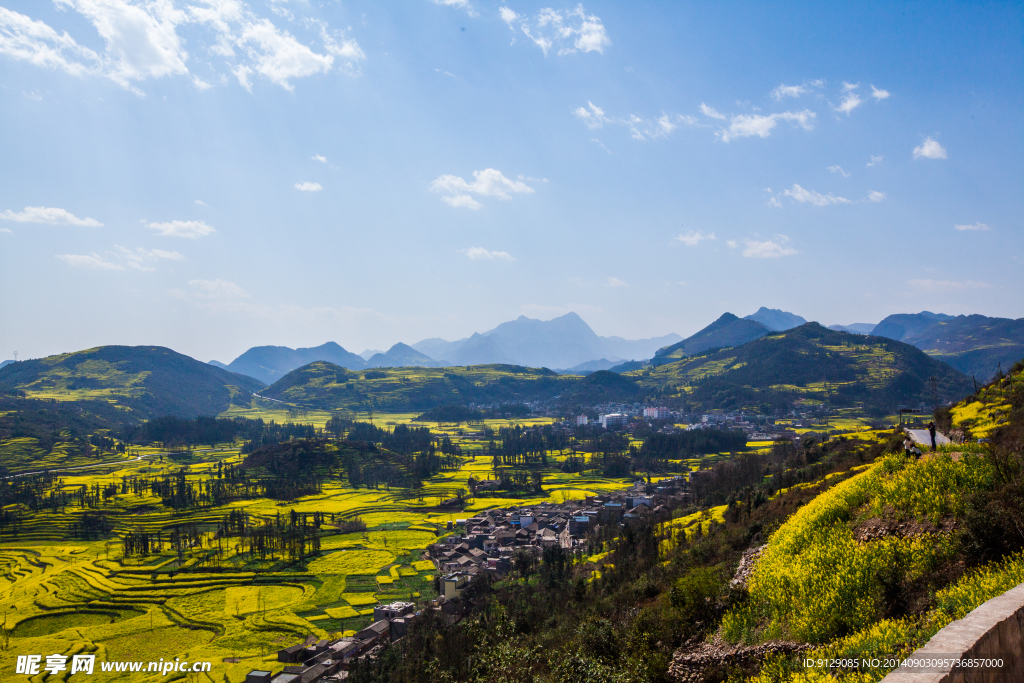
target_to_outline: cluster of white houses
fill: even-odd
[[[388,644],[403,637],[411,625],[423,616],[423,609],[434,609],[456,620],[460,612],[461,595],[474,579],[485,573],[501,575],[512,569],[513,559],[517,553],[528,553],[538,558],[546,547],[557,545],[569,551],[578,550],[598,536],[603,525],[617,526],[646,515],[669,518],[671,508],[688,502],[689,486],[686,477],[677,477],[650,484],[639,482],[625,491],[558,504],[548,503],[505,509],[496,508],[449,524],[450,534],[426,550],[439,572],[439,597],[419,608],[412,602],[395,602],[374,607],[373,623],[354,635],[332,640],[317,640],[313,638],[278,651],[278,661],[285,665],[282,671],[254,670],[246,676],[246,683],[318,683],[344,680],[355,663],[375,656]]]

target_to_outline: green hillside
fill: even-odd
[[[631,373],[649,396],[692,406],[696,409],[757,407],[766,412],[788,407],[801,400],[851,406],[890,413],[901,403],[948,402],[971,392],[974,387],[968,377],[910,345],[879,337],[867,337],[829,330],[814,322],[790,330],[771,334],[737,347],[713,351],[657,367]]]
[[[424,410],[447,404],[518,402],[552,398],[564,388],[580,381],[579,377],[563,376],[546,369],[533,369],[507,365],[488,365],[442,368],[407,367],[401,368],[385,368],[354,372],[321,360],[289,373],[262,392],[262,396],[311,408],[362,410],[370,408],[387,411]]]
[[[159,415],[177,415],[181,416],[216,415],[227,409],[234,399],[247,402],[250,394],[265,386],[257,380],[209,365],[163,347],[139,346],[105,346],[86,350],[16,363],[0,369],[0,392],[19,394],[29,398],[54,399],[61,401],[104,400],[146,418]]]

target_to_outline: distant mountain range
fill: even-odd
[[[855,323],[848,325],[831,325],[827,328],[833,331],[847,332],[855,334],[870,335],[876,326],[876,324],[871,323]]]
[[[926,311],[918,314],[900,314],[887,317],[876,326],[871,334],[908,343],[945,362],[964,373],[975,377],[980,381],[986,381],[995,375],[1000,366],[1005,373],[1016,361],[1024,359],[1024,319],[995,318],[979,315],[961,315],[955,317]]]
[[[636,340],[599,336],[574,312],[544,322],[522,316],[488,331],[455,341],[433,338],[410,345],[399,342],[383,353],[368,350],[359,355],[350,352],[332,341],[317,347],[295,349],[279,346],[252,347],[228,365],[212,360],[211,365],[250,376],[271,384],[292,370],[316,361],[326,361],[350,370],[384,367],[437,367],[502,364],[530,367],[566,368],[568,372],[584,372],[609,368],[626,360],[650,358],[658,348],[682,339],[679,335],[671,334],[656,338]]]
[[[521,316],[516,320],[504,323],[491,330],[452,342],[436,338],[424,340],[413,345],[415,349],[446,365],[458,366],[497,363],[534,367],[573,368],[581,364],[601,359],[620,362],[624,360],[648,358],[661,346],[681,339],[680,335],[672,334],[650,339],[628,340],[618,337],[600,337],[574,312],[547,321],[542,321]]]

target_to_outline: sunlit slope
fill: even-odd
[[[354,372],[328,362],[316,362],[291,372],[262,392],[263,396],[304,406],[337,409],[365,410],[370,407],[381,410],[423,410],[446,404],[513,402],[550,398],[580,378],[561,376],[547,369],[534,369],[505,365],[490,365],[444,368],[385,368]]]
[[[106,346],[11,364],[0,370],[0,392],[20,391],[30,398],[54,398],[60,400],[106,400],[144,416],[167,415],[214,415],[224,411],[236,396],[241,401],[248,401],[249,394],[265,386],[257,380],[209,365],[163,347],[143,346]]]
[[[955,400],[974,389],[970,379],[945,363],[931,358],[911,345],[884,338],[863,336],[829,330],[814,322],[790,330],[771,334],[737,347],[710,352],[657,367],[631,373],[649,395],[679,399],[703,408],[769,407],[787,405],[799,399],[830,402],[836,405],[857,405],[893,412],[899,403],[924,402]]]
[[[948,428],[962,431],[964,437],[969,440],[990,438],[996,430],[1002,427],[1008,430],[1014,428],[1018,429],[1022,427],[1013,423],[1012,416],[1015,400],[1019,407],[1021,393],[1024,392],[1024,360],[1015,364],[1010,372],[1002,378],[998,377],[974,394],[952,406],[945,418],[949,420]]]

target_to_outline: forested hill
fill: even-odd
[[[974,390],[970,378],[908,344],[880,337],[870,337],[829,330],[814,322],[783,332],[773,333],[746,344],[687,358],[655,368],[631,373],[638,380],[646,395],[700,409],[758,406],[767,412],[790,406],[801,398],[826,401],[834,405],[858,405],[883,414],[892,414],[899,404],[923,402],[929,405],[957,400]]]
[[[338,409],[365,410],[371,407],[380,410],[426,410],[441,405],[452,404],[517,402],[549,399],[580,378],[561,376],[551,370],[527,368],[509,365],[489,365],[443,368],[412,367],[372,369],[356,372],[322,361],[310,364],[289,373],[262,392],[263,396],[307,407]]]
[[[0,392],[22,394],[30,398],[55,398],[62,401],[99,399],[112,402],[146,418],[159,415],[195,416],[200,415],[215,415],[227,409],[235,396],[242,402],[248,402],[248,395],[266,386],[261,382],[196,360],[167,348],[151,346],[104,346],[82,351],[15,363],[0,369]]]

